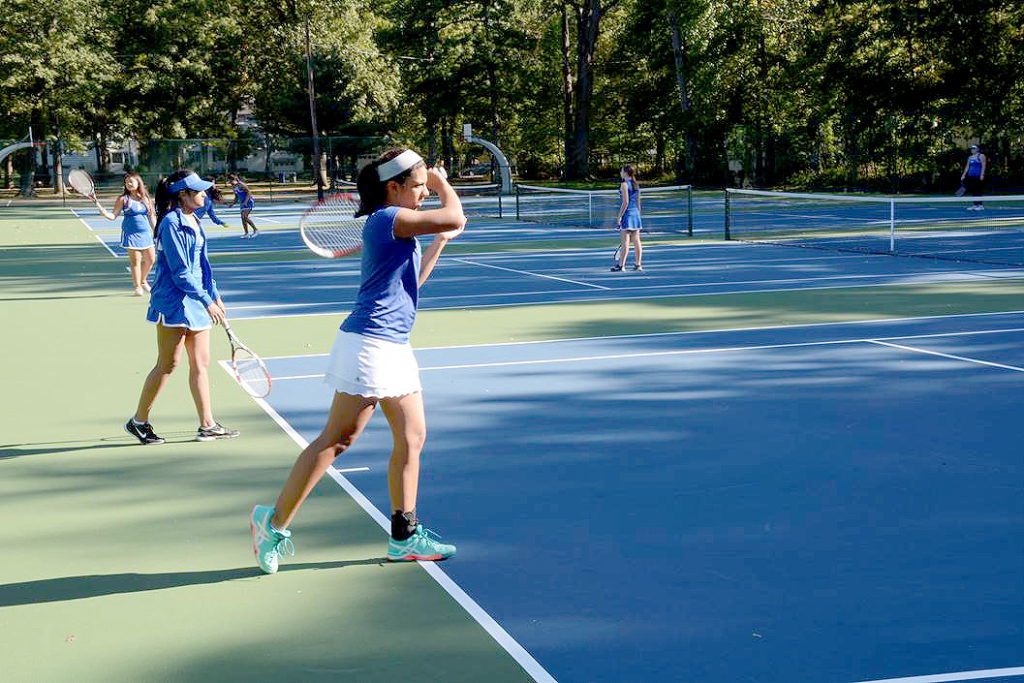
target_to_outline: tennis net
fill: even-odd
[[[889,197],[778,192],[754,190],[727,189],[725,201],[725,239],[762,242],[843,251],[925,257],[938,259],[1010,265],[1024,265],[1024,195],[969,197]]]
[[[618,189],[586,191],[516,184],[516,216],[518,220],[589,228],[615,230],[618,226],[618,216],[621,205],[621,196]],[[664,187],[641,187],[641,212],[644,231],[663,232],[685,232],[689,235],[693,234],[692,188],[688,185]]]

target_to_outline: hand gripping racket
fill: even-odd
[[[300,233],[304,243],[313,253],[325,258],[339,258],[353,255],[361,250],[363,242],[362,232],[366,217],[354,217],[359,205],[353,195],[346,193],[339,193],[327,197],[307,210],[300,221]]]
[[[224,327],[232,349],[231,366],[237,381],[248,394],[256,398],[264,398],[270,393],[272,385],[271,376],[263,360],[241,341],[237,337],[225,318]]]
[[[94,183],[89,173],[81,169],[74,169],[69,173],[68,182],[71,186],[73,190],[82,195],[91,198],[95,198],[95,188]]]

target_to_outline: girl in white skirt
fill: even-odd
[[[391,561],[440,560],[455,555],[455,546],[439,543],[417,520],[416,503],[421,453],[427,432],[418,367],[408,340],[416,315],[419,288],[428,277],[447,242],[461,234],[466,220],[458,197],[448,183],[443,168],[427,168],[419,155],[411,150],[393,148],[362,169],[356,182],[361,201],[358,215],[368,215],[363,231],[361,283],[354,309],[340,327],[326,370],[326,381],[336,389],[325,428],[299,456],[274,506],[255,505],[251,513],[252,543],[259,567],[266,573],[276,573],[281,552],[293,554],[288,527],[300,506],[338,455],[348,449],[359,436],[379,403],[394,436],[394,447],[387,472],[392,513],[387,555]],[[439,196],[441,208],[424,211],[418,210],[432,190]],[[434,235],[431,245],[421,254],[417,235]]]

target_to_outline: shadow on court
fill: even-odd
[[[167,589],[188,586],[207,585],[236,580],[264,576],[256,566],[223,570],[149,574],[129,573],[66,577],[23,582],[0,586],[0,607],[56,602]],[[348,567],[379,564],[388,565],[386,558],[378,557],[361,560],[290,564],[281,566],[280,572],[339,569]]]
[[[74,440],[0,445],[0,460],[36,455],[42,455],[125,447],[129,446],[142,447],[137,440],[132,437],[126,435],[115,437],[103,437],[92,440],[78,439]],[[166,444],[195,442],[196,433],[192,431],[179,431],[160,434],[166,439]]]

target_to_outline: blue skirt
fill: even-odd
[[[627,209],[624,213],[621,221],[619,227],[620,230],[638,230],[642,229],[642,223],[640,213],[637,209]]]
[[[135,216],[125,216],[122,222],[122,228],[121,247],[128,249],[146,249],[154,246],[154,240],[152,230],[148,219],[146,215],[139,215]]]

